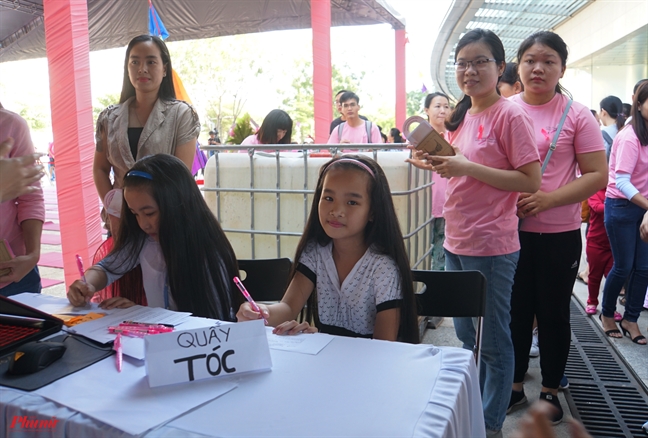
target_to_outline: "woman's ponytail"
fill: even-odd
[[[472,106],[472,102],[470,96],[464,94],[464,97],[459,101],[450,115],[448,119],[445,120],[445,126],[447,130],[452,132],[456,130],[459,126],[463,120],[467,112]]]

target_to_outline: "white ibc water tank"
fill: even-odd
[[[257,152],[251,157],[246,153],[225,153],[221,152],[209,159],[204,172],[205,201],[219,220],[239,259],[287,257],[293,258],[299,236],[252,234],[251,230],[258,232],[276,232],[301,234],[311,207],[312,195],[300,193],[253,193],[231,189],[293,190],[297,191],[314,190],[321,166],[331,158],[309,157],[305,160],[301,152],[281,152],[279,160],[274,153]],[[385,172],[392,192],[407,192],[409,188],[421,185],[424,178],[429,182],[429,175],[425,172],[414,169],[410,171],[410,165],[404,161],[409,155],[409,151],[378,151],[377,160]],[[405,194],[392,196],[396,211],[404,236],[415,229],[430,218],[431,192],[428,188],[409,195]],[[426,227],[406,242],[412,263],[419,259],[429,247],[429,234]],[[372,151],[360,154],[374,158]],[[220,192],[209,191],[217,187],[217,179]]]

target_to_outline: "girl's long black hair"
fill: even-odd
[[[293,121],[289,115],[284,111],[276,108],[268,113],[257,133],[257,136],[261,144],[290,144],[292,135]],[[277,141],[277,129],[285,130],[287,132],[280,141]]]
[[[398,128],[391,128],[390,131],[390,135],[391,135],[393,139],[393,143],[405,143],[405,140],[404,140],[400,131]]]
[[[127,47],[124,64],[122,89],[119,103],[123,103],[131,97],[135,96],[135,89],[130,80],[128,70],[130,52],[135,45],[143,42],[152,41],[160,48],[162,62],[166,67],[166,76],[162,80],[158,93],[158,98],[168,101],[172,101],[176,99],[176,95],[172,77],[173,71],[169,51],[166,45],[162,39],[156,36],[146,35],[141,35],[132,39]]]
[[[387,255],[393,259],[399,270],[403,300],[400,309],[400,317],[399,340],[411,343],[420,343],[413,283],[409,261],[400,227],[393,203],[390,188],[386,177],[381,167],[373,159],[360,155],[345,155],[334,158],[321,167],[310,213],[303,233],[296,250],[291,278],[295,276],[295,269],[307,244],[312,241],[317,242],[321,247],[326,245],[332,240],[325,232],[319,220],[318,209],[320,199],[322,194],[324,178],[330,169],[345,169],[364,172],[362,168],[352,163],[344,162],[336,163],[341,158],[349,158],[359,161],[369,167],[373,171],[375,178],[370,177],[370,183],[369,192],[373,221],[368,222],[365,228],[365,243],[379,253]],[[318,321],[317,312],[317,294],[315,289],[308,299],[307,306],[301,315],[302,320],[311,321]]]
[[[632,118],[629,124],[631,125],[642,146],[648,146],[648,123],[641,114],[641,107],[648,98],[648,81],[645,81],[640,84],[637,90],[635,91],[630,114],[631,114]]]
[[[615,123],[617,130],[621,130],[624,127],[627,116],[623,115],[623,104],[619,97],[612,96],[608,96],[601,100],[600,105],[600,109],[604,109],[608,114],[611,118],[615,119]]]
[[[519,76],[518,69],[518,64],[514,62],[510,62],[506,64],[504,72],[500,78],[498,82],[503,82],[512,86],[518,81],[522,85],[521,80]]]
[[[147,190],[159,206],[159,242],[167,269],[169,292],[180,311],[190,312],[194,315],[228,321],[236,321],[234,314],[244,299],[233,283],[233,277],[239,275],[238,265],[234,251],[215,217],[209,209],[187,167],[180,159],[165,153],[140,158],[130,170],[145,172],[153,179],[126,174],[123,183],[124,191],[135,188]],[[135,264],[148,236],[139,226],[135,216],[124,201],[122,208],[119,236],[111,254],[121,253],[127,255],[123,267]],[[114,271],[121,273],[118,265]]]
[[[505,62],[505,52],[504,47],[499,37],[493,31],[477,28],[466,33],[459,41],[455,51],[455,62],[461,49],[470,44],[480,42],[484,42],[489,48],[498,66]],[[464,119],[465,115],[472,105],[471,96],[465,95],[457,104],[445,122],[446,129],[452,132],[456,130]],[[499,95],[499,91],[496,86],[496,90]]]

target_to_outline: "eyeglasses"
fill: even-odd
[[[355,108],[357,105],[357,103],[355,102],[349,102],[351,103],[346,103],[342,104],[342,107],[345,109]]]
[[[454,63],[457,72],[462,72],[467,70],[470,64],[477,70],[482,70],[486,69],[489,62],[498,62],[494,59],[490,58],[478,58],[474,60],[470,61],[459,61]]]

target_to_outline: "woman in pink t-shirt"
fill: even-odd
[[[628,334],[634,343],[645,345],[647,340],[641,333],[637,323],[642,307],[648,281],[648,244],[640,240],[640,227],[648,205],[648,82],[644,82],[635,92],[631,111],[632,121],[616,135],[613,142],[610,157],[609,180],[606,193],[605,208],[605,227],[610,241],[614,262],[605,284],[603,293],[602,320],[607,336],[618,338],[622,337],[612,317],[616,307],[616,300],[626,279],[628,280],[624,318],[619,324],[623,334]]]
[[[515,374],[509,410],[526,402],[522,384],[528,367],[533,317],[537,316],[541,362],[542,384],[540,398],[553,404],[557,408],[553,420],[554,425],[562,420],[563,415],[557,394],[566,365],[571,337],[570,326],[570,301],[582,251],[580,210],[582,201],[604,187],[607,180],[605,152],[600,131],[588,108],[573,101],[560,132],[556,147],[543,175],[541,189],[521,194],[518,203],[518,215],[521,219],[520,238],[521,249],[511,301],[511,330],[515,352]],[[519,72],[524,88],[523,92],[510,98],[533,119],[533,131],[541,159],[545,159],[569,100],[558,83],[566,68],[567,45],[556,33],[542,31],[534,34],[523,41],[518,51]],[[583,176],[576,177],[577,168]]]
[[[518,107],[499,95],[497,82],[505,67],[505,52],[500,39],[491,31],[475,28],[462,37],[455,51],[456,80],[465,95],[446,122],[449,140],[455,147],[456,155],[451,157],[432,157],[416,152],[416,158],[427,158],[434,163],[430,168],[442,177],[449,178],[443,214],[446,220],[445,243],[447,270],[480,270],[487,279],[487,299],[483,326],[481,376],[485,424],[489,435],[499,433],[505,418],[513,370],[513,351],[509,326],[510,318],[510,295],[520,247],[517,230],[516,204],[519,192],[538,190],[540,180],[539,157],[533,136],[531,119]],[[475,343],[475,321],[470,318],[455,318],[455,330],[464,347],[473,350]]]

